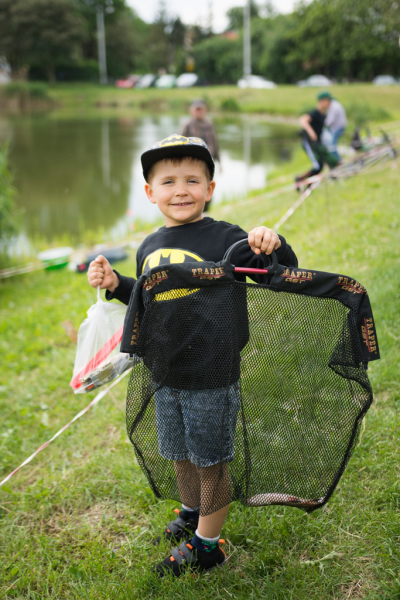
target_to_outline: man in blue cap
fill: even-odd
[[[302,129],[301,131],[302,145],[312,164],[312,168],[305,173],[295,178],[296,185],[296,189],[301,190],[301,182],[320,173],[327,159],[327,152],[321,144],[321,137],[327,113],[332,100],[332,96],[329,91],[324,91],[317,95],[317,107],[311,111],[302,115],[299,120]]]

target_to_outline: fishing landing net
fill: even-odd
[[[299,269],[289,269],[274,262],[265,272],[265,284],[245,283],[234,280],[235,269],[230,260],[237,243],[220,263],[204,262],[173,264],[148,270],[136,283],[127,312],[121,350],[136,355],[137,361],[130,378],[127,397],[127,429],[138,461],[156,497],[179,500],[189,507],[200,507],[200,515],[208,515],[236,499],[247,506],[279,504],[297,507],[310,512],[325,504],[335,489],[356,444],[362,419],[372,402],[372,391],[366,370],[367,362],[380,358],[372,313],[366,289],[355,280],[342,275]]]

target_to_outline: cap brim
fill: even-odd
[[[182,157],[186,156],[196,158],[205,162],[208,166],[210,171],[211,179],[214,177],[215,167],[214,162],[210,160],[211,156],[209,152],[205,147],[189,144],[176,144],[148,150],[142,154],[141,159],[143,174],[146,180],[149,169],[158,161],[174,157]]]

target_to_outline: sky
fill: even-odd
[[[213,28],[214,32],[221,32],[227,27],[227,21],[225,14],[228,9],[234,6],[239,6],[244,4],[244,0],[168,0],[165,2],[168,13],[172,16],[179,16],[184,23],[193,24],[207,25],[211,2],[213,18]],[[152,22],[159,6],[160,0],[127,0],[127,4],[131,6],[144,21]],[[275,0],[274,4],[281,13],[292,12],[296,0]],[[262,4],[262,2],[257,3]]]

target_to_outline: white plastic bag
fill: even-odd
[[[89,308],[86,319],[79,328],[77,350],[72,379],[70,385],[76,393],[89,392],[114,379],[127,369],[130,365],[129,354],[119,352],[122,337],[123,325],[127,307],[103,301],[100,294],[100,288],[97,287],[97,302]]]

